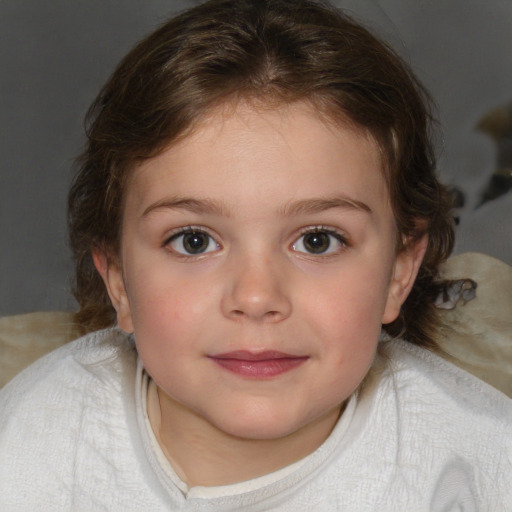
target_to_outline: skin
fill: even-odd
[[[150,421],[166,455],[188,485],[221,485],[249,479],[283,467],[311,453],[326,439],[341,414],[344,404],[364,379],[373,361],[382,324],[394,321],[412,286],[426,247],[425,238],[396,255],[396,229],[377,145],[367,134],[345,125],[335,126],[321,119],[308,105],[299,103],[271,110],[243,104],[217,109],[195,127],[193,133],[134,170],[128,183],[122,230],[121,265],[111,264],[105,254],[95,252],[94,261],[106,284],[123,331],[134,332],[139,356],[158,389],[158,412]],[[294,369],[269,377],[252,377],[233,373],[217,363],[216,356],[241,349],[253,354],[276,350],[303,359]],[[186,241],[199,243],[202,253],[187,252]],[[181,234],[192,227],[199,235]]]

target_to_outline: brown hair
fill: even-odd
[[[119,253],[124,189],[128,174],[138,162],[156,155],[177,138],[185,136],[197,121],[216,105],[233,98],[257,99],[270,106],[302,100],[311,102],[319,112],[338,122],[349,122],[369,132],[381,147],[385,173],[399,234],[398,250],[403,249],[402,240],[415,240],[426,232],[429,237],[427,252],[414,287],[403,306],[399,319],[383,328],[392,336],[400,334],[409,341],[420,345],[433,346],[437,319],[434,301],[443,284],[437,281],[439,264],[447,258],[452,249],[453,237],[449,196],[437,179],[430,132],[431,118],[428,95],[408,67],[388,46],[346,15],[325,3],[309,0],[209,0],[172,19],[136,46],[124,59],[99,94],[88,113],[88,146],[79,161],[79,170],[69,194],[70,240],[76,263],[75,296],[81,306],[75,319],[84,332],[115,324],[115,314],[101,279],[94,267],[91,255],[95,246],[114,259]]]

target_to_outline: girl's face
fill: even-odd
[[[191,135],[138,167],[129,181],[122,229],[121,269],[97,265],[106,280],[122,329],[134,332],[138,353],[161,394],[162,420],[179,418],[244,439],[274,439],[300,431],[327,417],[333,426],[344,401],[353,393],[368,372],[375,354],[382,323],[393,322],[414,280],[423,253],[416,248],[395,255],[396,230],[383,173],[379,149],[371,137],[346,126],[333,126],[323,121],[304,103],[273,110],[255,109],[243,103],[230,112],[219,109],[198,125]]]

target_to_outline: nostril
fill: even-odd
[[[280,311],[272,310],[264,313],[259,317],[263,319],[263,320],[267,320],[272,321],[278,319],[281,315]],[[235,309],[231,311],[231,314],[232,318],[239,319],[246,317],[250,317],[251,315],[244,311],[239,309]]]

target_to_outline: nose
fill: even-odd
[[[241,262],[231,262],[231,271],[227,280],[221,306],[224,316],[234,320],[246,320],[270,323],[277,323],[289,317],[292,310],[292,304],[285,285],[286,279],[282,269],[277,268],[269,262],[259,261],[249,261],[247,259]]]

